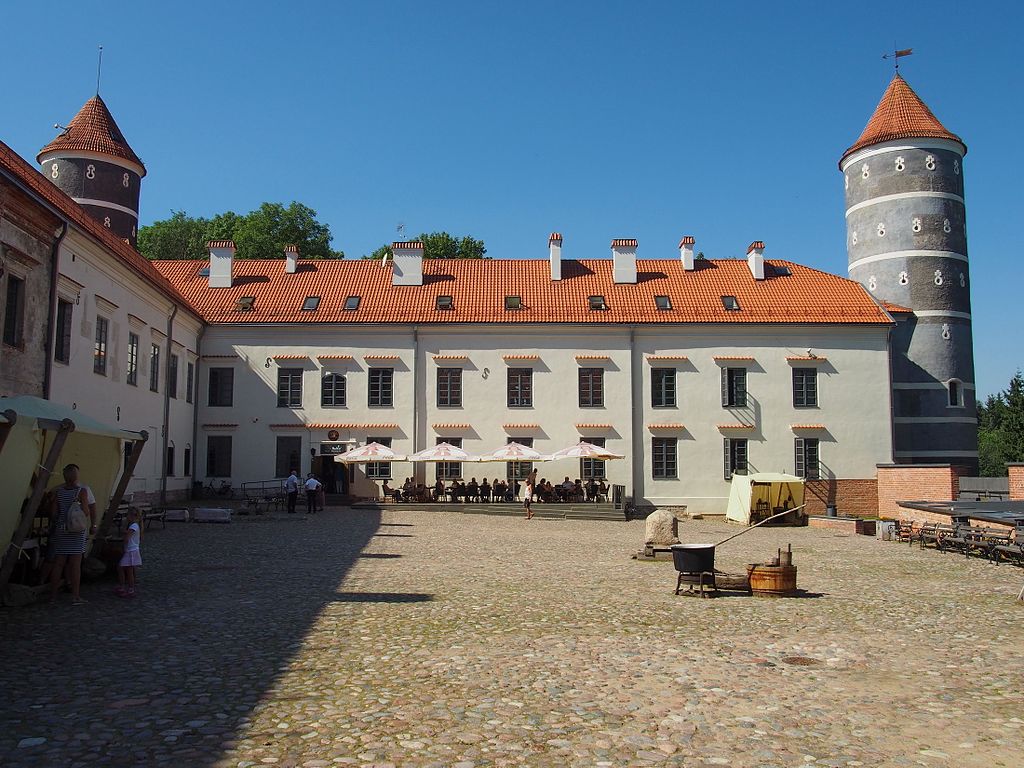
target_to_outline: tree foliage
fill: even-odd
[[[477,259],[486,258],[486,248],[484,242],[468,236],[459,237],[453,236],[447,232],[422,233],[417,239],[424,244],[424,259]],[[391,258],[393,254],[391,244],[385,244],[362,258],[367,259],[376,259]]]
[[[984,402],[978,401],[979,468],[981,476],[1003,476],[1006,472],[1005,463],[1024,461],[1024,378],[1018,369],[1005,391],[989,396]]]
[[[293,202],[287,207],[280,203],[265,203],[247,214],[239,214],[229,211],[210,218],[188,216],[184,211],[174,211],[171,217],[140,228],[138,236],[138,246],[141,253],[151,259],[201,259],[207,256],[206,244],[209,240],[228,239],[235,241],[238,258],[261,259],[281,259],[285,245],[297,244],[301,258],[343,258],[344,254],[331,248],[332,237],[329,226],[318,221],[316,211],[298,202]]]

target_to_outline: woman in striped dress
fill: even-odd
[[[77,605],[85,602],[80,596],[81,567],[86,547],[87,537],[96,531],[95,518],[95,506],[89,504],[87,490],[78,483],[79,467],[74,464],[68,464],[63,471],[65,483],[55,489],[51,515],[55,522],[49,545],[50,555],[54,562],[50,575],[50,601],[55,601],[61,577],[66,565],[68,580],[73,594],[73,604]],[[68,512],[71,506],[77,500],[90,517],[91,525],[87,531],[75,532],[66,530]]]

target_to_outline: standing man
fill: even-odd
[[[285,483],[285,488],[287,495],[287,510],[290,515],[296,512],[297,500],[299,485],[299,480],[296,468],[292,469],[290,474]]]
[[[307,500],[307,513],[311,514],[315,512],[317,508],[317,499],[318,493],[322,485],[316,478],[312,472],[308,473],[305,485]]]

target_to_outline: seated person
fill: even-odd
[[[585,487],[587,501],[594,502],[597,500],[598,490],[598,485],[592,477],[587,483]]]
[[[383,500],[387,501],[389,497],[393,497],[394,492],[389,486],[389,481],[386,479],[382,482],[381,493]]]
[[[598,489],[597,500],[608,502],[608,486],[602,478],[598,484]]]
[[[407,501],[412,500],[415,487],[411,477],[406,479],[402,487],[402,498]]]
[[[438,478],[434,486],[433,491],[433,499],[435,502],[442,501],[445,494],[445,486],[443,481],[439,478]]]
[[[507,484],[503,481],[499,480],[495,480],[492,491],[492,498],[499,502],[506,502]]]
[[[556,489],[559,498],[564,501],[568,501],[574,488],[574,485],[567,475],[561,484]]]
[[[474,476],[470,481],[467,487],[467,501],[479,501],[480,493],[479,485]]]
[[[461,490],[461,483],[457,480],[453,480],[450,487],[449,492],[452,501],[456,503],[460,501],[462,491]]]
[[[585,492],[582,483],[580,479],[576,479],[572,492],[571,492],[573,501],[578,502],[582,502],[585,497]]]
[[[492,488],[487,478],[484,478],[480,485],[480,497],[482,501],[487,502],[491,501]]]

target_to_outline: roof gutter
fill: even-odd
[[[58,297],[59,268],[60,258],[60,247],[69,229],[67,219],[62,219],[60,231],[52,243],[50,263],[51,268],[46,328],[46,338],[44,346],[45,354],[43,382],[43,398],[49,400],[51,393],[52,375],[55,341],[55,319]]]
[[[164,364],[165,375],[163,405],[161,477],[160,484],[160,507],[166,506],[167,481],[169,470],[167,459],[167,451],[170,439],[169,432],[170,399],[171,387],[170,377],[171,373],[171,358],[173,346],[173,325],[178,309],[178,305],[174,303],[167,321],[166,331],[167,335],[167,349]]]

